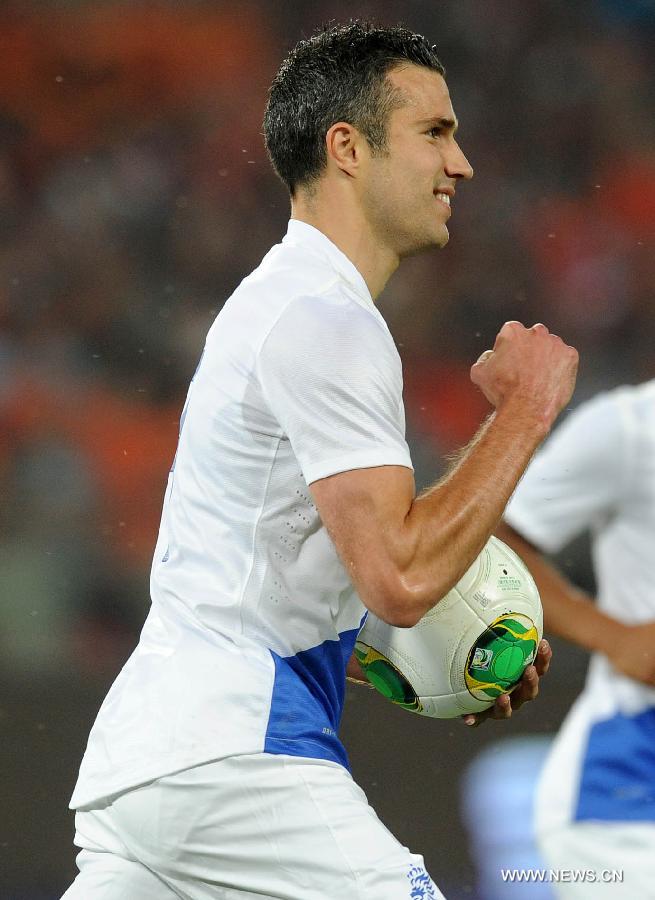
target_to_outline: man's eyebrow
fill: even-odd
[[[422,126],[429,126],[433,127],[438,126],[446,130],[451,130],[454,134],[458,131],[459,124],[457,120],[447,117],[432,117],[418,123]]]

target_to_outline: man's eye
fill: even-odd
[[[439,126],[435,126],[435,127],[430,129],[428,133],[431,135],[429,136],[435,137],[435,138],[439,136],[443,133],[443,129]]]

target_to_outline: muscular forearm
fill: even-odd
[[[533,545],[528,542],[506,523],[502,521],[496,530],[496,535],[518,553],[525,562],[534,578],[540,593],[544,610],[544,629],[591,652],[600,652],[610,656],[613,644],[617,638],[617,629],[624,627],[614,619],[600,611],[586,594],[575,587],[551,565]]]
[[[535,450],[572,394],[578,354],[539,324],[528,330],[514,321],[502,327],[492,351],[486,351],[471,369],[471,378],[496,409],[446,478],[417,498],[410,470],[400,464],[344,471],[313,482],[310,486],[322,519],[364,604],[379,617],[396,626],[412,626],[445,595],[472,563],[492,533],[515,486]]]
[[[413,501],[406,517],[400,547],[397,551],[403,558],[399,563],[407,589],[427,611],[454,585],[483,547],[495,528],[520,477],[547,430],[545,424],[509,404],[488,419],[448,475],[432,488]]]

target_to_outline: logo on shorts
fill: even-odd
[[[437,900],[436,888],[432,880],[424,868],[420,866],[412,865],[407,875],[410,882],[410,900]]]

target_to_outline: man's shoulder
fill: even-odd
[[[340,285],[338,273],[320,256],[305,252],[302,247],[289,243],[281,243],[272,247],[259,264],[239,285],[232,297],[242,297],[246,295],[255,299],[264,295],[269,305],[277,299],[285,301],[301,296],[322,296],[329,292],[338,294]]]
[[[651,419],[655,419],[655,379],[650,380],[636,385],[627,386],[617,389],[616,394],[626,402],[632,405],[642,414]]]
[[[655,378],[648,381],[634,385],[623,385],[598,394],[580,406],[580,410],[588,410],[588,414],[594,413],[598,417],[614,418],[620,428],[628,433],[634,434],[655,428]]]
[[[268,331],[290,303],[296,298],[311,295],[321,296],[334,287],[336,276],[323,267],[310,265],[295,249],[279,244],[272,247],[254,270],[244,277],[225,302],[212,325],[210,336],[243,329],[254,337],[259,330]]]
[[[613,419],[619,426],[625,419],[626,415],[633,415],[640,409],[646,412],[650,411],[649,418],[655,417],[655,380],[635,385],[626,384],[600,391],[580,402],[565,421],[569,428],[576,426],[582,429],[589,427],[589,423],[595,420],[604,420]]]
[[[246,317],[254,331],[258,323],[267,331],[279,324],[283,327],[292,327],[294,334],[299,335],[305,330],[325,329],[333,333],[346,332],[382,331],[389,338],[386,324],[372,302],[367,302],[329,262],[293,244],[281,244],[272,248],[257,268],[243,280],[228,300],[219,318]]]

